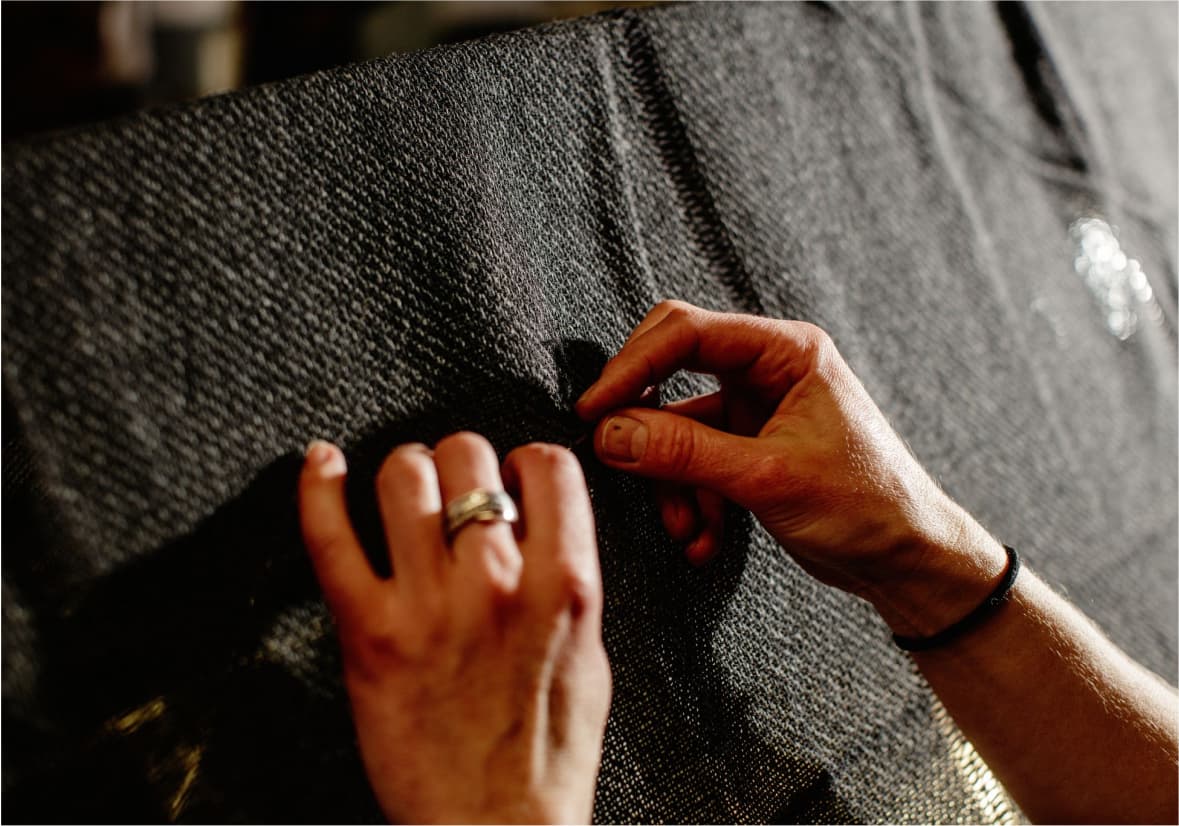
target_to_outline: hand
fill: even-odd
[[[660,494],[664,524],[675,538],[690,539],[689,555],[701,562],[720,548],[722,497],[750,510],[782,546],[814,577],[872,601],[893,629],[901,633],[930,633],[958,619],[984,598],[1006,561],[1001,547],[940,490],[905,447],[823,331],[807,323],[709,312],[681,302],[667,301],[653,309],[578,402],[578,413],[589,421],[610,413],[595,430],[595,452],[605,464],[665,482]],[[715,374],[722,388],[716,393],[652,409],[628,406],[680,369]]]
[[[349,522],[344,499],[345,461],[340,450],[322,441],[311,444],[300,482],[300,513],[305,541],[339,633],[347,687],[367,775],[386,817],[403,822],[589,822],[610,697],[611,675],[601,639],[601,585],[591,508],[578,461],[564,448],[533,444],[511,452],[501,469],[491,446],[481,436],[465,433],[444,438],[432,452],[423,445],[404,445],[390,453],[377,477],[377,491],[394,577],[384,581],[373,574]],[[442,503],[479,488],[510,490],[521,506],[519,536],[507,523],[474,523],[462,528],[449,549],[442,534]]]

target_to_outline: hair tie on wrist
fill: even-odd
[[[923,651],[944,645],[980,625],[991,616],[1007,601],[1020,569],[1020,557],[1013,547],[1004,545],[1008,558],[1007,569],[1002,579],[991,594],[977,607],[962,619],[941,631],[928,637],[912,637],[893,634],[893,640],[898,647],[907,651]]]

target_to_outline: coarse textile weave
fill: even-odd
[[[3,155],[3,328],[4,458],[3,683],[5,817],[14,820],[370,821],[379,818],[355,750],[331,627],[297,534],[293,486],[303,444],[317,436],[343,444],[352,466],[350,502],[376,565],[381,563],[371,477],[391,446],[472,427],[503,451],[536,438],[570,444],[584,431],[569,406],[653,303],[672,296],[713,308],[808,320],[826,328],[915,453],[952,495],[1140,661],[1176,681],[1176,5],[670,5],[615,13],[325,72],[5,147]],[[603,821],[1007,822],[1021,817],[866,604],[809,580],[748,516],[733,515],[722,557],[695,570],[662,532],[647,484],[607,470],[579,448],[595,502],[606,594],[605,635],[616,684],[594,817]],[[1139,325],[1127,334],[1116,294],[1085,280],[1075,221],[1092,216],[1115,227],[1101,264],[1133,275]],[[664,399],[706,390],[709,379],[679,376]]]

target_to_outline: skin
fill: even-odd
[[[808,324],[708,312],[677,301],[656,306],[579,402],[578,412],[589,421],[605,416],[595,431],[596,453],[606,464],[657,480],[676,480],[676,487],[663,489],[663,514],[672,533],[688,539],[690,556],[702,560],[719,547],[720,518],[692,504],[720,496],[750,510],[798,564],[819,579],[868,599],[895,633],[926,637],[958,621],[988,596],[1007,566],[1003,547],[937,487],[904,446],[823,332]],[[1179,697],[1171,686],[1130,660],[1079,612],[1025,569],[1019,576],[1009,603],[981,627],[943,647],[913,655],[916,663],[962,731],[1028,816],[1039,822],[1178,822]],[[722,387],[716,394],[656,410],[629,406],[679,369],[715,374]]]
[[[345,460],[338,448],[320,441],[310,445],[300,483],[301,520],[306,544],[339,632],[347,688],[366,772],[385,815],[394,822],[589,822],[611,692],[610,671],[601,638],[601,586],[593,521],[580,465],[567,450],[549,445],[529,445],[511,452],[502,468],[485,438],[464,432],[441,440],[433,452],[422,445],[404,445],[391,452],[378,475],[376,489],[395,576],[385,581],[374,575],[349,523],[344,500]],[[508,489],[521,507],[520,531],[504,523],[473,524],[463,529],[448,549],[442,535],[442,503],[475,488]]]
[[[516,535],[504,524],[466,528],[449,554],[441,541],[440,504],[475,487],[499,488],[493,452],[479,437],[463,433],[440,442],[433,455],[419,444],[394,450],[377,482],[395,574],[387,583],[375,579],[351,532],[343,502],[344,457],[331,445],[313,444],[300,487],[304,534],[340,634],[347,683],[369,778],[388,817],[415,821],[576,820],[589,817],[611,686],[600,636],[601,589],[588,499],[577,462],[561,448],[532,445],[510,454],[501,474],[507,489],[522,498],[526,532]],[[596,422],[595,451],[604,463],[655,481],[665,527],[700,564],[720,550],[725,500],[750,510],[796,562],[818,579],[869,600],[892,630],[903,635],[929,636],[964,617],[991,592],[1007,565],[1002,546],[938,488],[905,447],[821,329],[803,323],[707,312],[680,302],[664,302],[652,310],[576,406],[583,419]],[[1047,822],[1178,822],[1179,698],[1171,687],[1130,660],[1077,611],[1024,569],[1007,604],[983,625],[943,647],[914,655],[915,662],[963,732],[1030,818]],[[642,405],[654,388],[680,369],[716,375],[719,392],[655,409]]]

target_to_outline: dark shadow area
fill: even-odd
[[[7,815],[19,820],[160,821],[182,816],[196,819],[317,822],[379,819],[354,749],[351,727],[340,686],[334,637],[319,631],[289,658],[311,659],[299,667],[263,654],[267,637],[283,615],[313,621],[319,592],[299,535],[295,491],[301,456],[283,456],[261,471],[240,495],[226,503],[193,532],[94,581],[84,592],[56,594],[52,568],[40,563],[42,517],[31,506],[36,491],[23,467],[24,450],[6,452],[5,500],[11,517],[5,527],[5,580],[31,596],[37,634],[24,653],[36,661],[37,685],[31,708],[5,698]],[[376,568],[388,570],[371,481],[389,448],[406,441],[434,441],[457,429],[477,429],[502,446],[516,443],[521,419],[535,436],[568,444],[587,429],[569,411],[572,399],[598,374],[606,356],[595,344],[566,341],[550,345],[561,368],[563,409],[556,406],[549,390],[519,379],[505,392],[502,377],[493,388],[464,384],[466,398],[395,424],[345,447],[350,459],[349,507]],[[512,399],[512,404],[488,407],[486,399]]]
[[[36,635],[24,645],[38,666],[36,693],[22,702],[5,695],[7,817],[18,821],[142,822],[172,820],[286,822],[374,822],[381,817],[364,779],[340,682],[338,654],[299,535],[295,491],[301,456],[287,455],[261,470],[249,486],[187,535],[97,580],[84,592],[36,604]],[[588,439],[576,445],[595,503],[607,597],[606,640],[618,677],[613,723],[631,731],[654,727],[677,734],[678,743],[651,756],[653,766],[701,752],[733,765],[738,784],[748,783],[747,765],[759,736],[747,725],[742,698],[734,697],[711,639],[740,577],[750,542],[751,521],[733,511],[725,553],[709,567],[694,569],[661,530],[648,485],[605,468],[594,460]],[[572,445],[589,430],[571,412],[572,401],[598,374],[607,357],[597,344],[563,340],[548,344],[561,376],[557,394],[529,380],[499,376],[485,386],[467,384],[451,404],[393,424],[346,447],[350,462],[349,507],[375,568],[388,570],[371,483],[389,448],[410,440],[430,443],[457,429],[476,429],[498,446],[519,445],[522,436]],[[53,590],[28,581],[36,567],[6,565],[5,580],[46,595]],[[816,776],[816,790],[832,812],[829,780],[813,768],[793,766],[791,777]],[[614,584],[641,581],[645,600],[618,603]],[[783,814],[818,815],[810,788]],[[25,560],[36,557],[35,533],[29,531],[14,550]],[[729,781],[717,777],[713,793],[723,797]],[[781,761],[768,750],[759,760]]]

